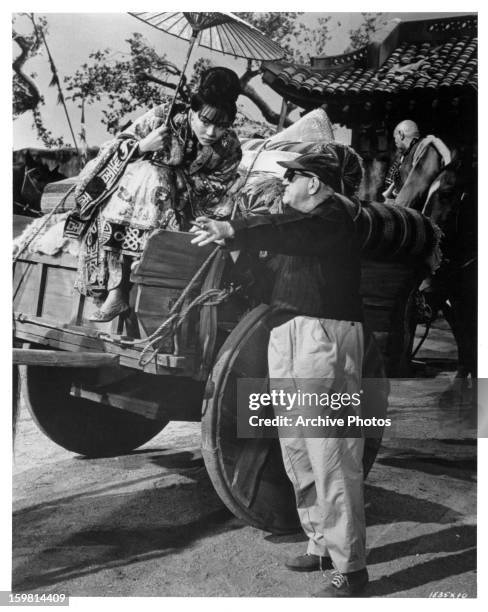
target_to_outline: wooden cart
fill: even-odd
[[[208,473],[220,497],[235,515],[253,525],[280,534],[296,529],[298,523],[293,492],[285,473],[277,440],[237,438],[236,431],[236,385],[239,377],[266,378],[266,350],[269,332],[265,323],[272,280],[265,260],[242,252],[236,263],[226,251],[210,247],[199,249],[190,244],[190,234],[161,231],[151,237],[138,268],[132,272],[131,316],[108,323],[90,323],[87,319],[95,307],[73,289],[77,262],[71,255],[47,256],[29,253],[19,257],[14,266],[14,363],[26,366],[26,384],[32,418],[50,439],[70,451],[91,457],[127,453],[156,436],[170,420],[202,421],[202,453]],[[412,298],[419,279],[415,270],[405,264],[364,261],[362,291],[365,307],[367,337],[363,376],[385,381],[363,396],[363,410],[378,413],[387,409],[388,384],[386,376],[406,375],[413,333]],[[152,356],[147,346],[170,315],[175,304],[192,278],[191,290],[184,293],[183,311],[201,294],[214,301],[196,306],[180,319],[177,331],[157,343],[159,351]],[[367,439],[364,461],[365,474],[371,469],[381,440]],[[26,222],[19,217],[16,222],[18,232]]]

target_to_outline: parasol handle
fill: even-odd
[[[201,32],[198,30],[192,30],[192,35],[190,39],[190,43],[188,48],[186,57],[181,73],[179,81],[177,86],[166,117],[164,125],[167,127],[169,125],[173,108],[182,83],[191,54],[196,41],[198,36]]]

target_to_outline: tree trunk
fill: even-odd
[[[21,70],[28,58],[31,46],[27,40],[15,32],[13,34],[13,40],[19,45],[21,52],[19,56],[13,61],[12,66],[13,70],[17,75],[26,93],[28,104],[25,100],[22,112],[26,112],[28,110],[34,110],[38,105],[41,98],[40,93],[33,80]]]
[[[266,120],[270,123],[277,126],[279,124],[280,116],[280,112],[275,112],[254,88],[248,83],[243,88],[241,93],[253,102],[259,109]],[[284,127],[288,127],[293,123],[287,115],[284,122]]]

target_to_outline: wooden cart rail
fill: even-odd
[[[88,351],[84,352],[72,353],[49,350],[29,349],[25,349],[13,348],[13,365],[44,366],[58,367],[89,368],[111,367],[119,365],[119,356],[101,352]]]
[[[156,358],[144,366],[139,363],[142,349],[133,347],[126,347],[116,344],[113,339],[109,341],[103,338],[103,333],[95,330],[89,330],[80,326],[61,327],[54,321],[34,316],[27,316],[16,314],[15,319],[15,339],[47,346],[64,351],[78,352],[81,350],[102,353],[118,357],[119,365],[153,374],[169,374],[179,376],[188,376],[194,369],[194,361],[188,353],[183,356],[176,356],[172,354],[159,353]]]

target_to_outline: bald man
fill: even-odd
[[[397,155],[385,179],[386,191],[382,193],[386,200],[394,200],[400,191],[405,181],[407,173],[403,172],[406,175],[402,177],[401,167],[406,168],[412,165],[405,159],[407,155],[413,157],[416,147],[420,140],[420,133],[417,125],[414,121],[406,119],[399,123],[395,128],[393,134]]]
[[[450,151],[440,139],[431,135],[421,139],[419,128],[414,121],[407,119],[399,123],[395,128],[393,134],[397,153],[396,158],[389,170],[385,182],[386,190],[382,193],[387,202],[422,210],[432,183],[441,170],[451,159]]]
[[[395,145],[398,151],[404,154],[408,152],[415,143],[419,140],[420,136],[419,128],[416,123],[410,120],[404,120],[396,126],[393,133],[394,137]]]

